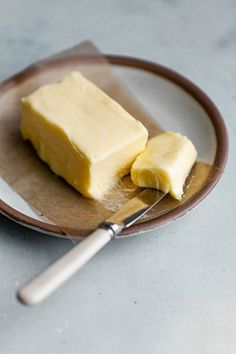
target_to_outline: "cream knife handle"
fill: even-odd
[[[111,233],[107,230],[99,228],[69,251],[63,256],[23,287],[18,293],[18,299],[23,303],[27,305],[32,305],[40,302],[46,298],[52,293],[74,274],[84,265],[101,249],[112,239]]]

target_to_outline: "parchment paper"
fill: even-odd
[[[9,87],[5,88],[0,96],[0,176],[39,213],[58,226],[71,237],[78,239],[87,235],[97,227],[99,223],[111,215],[127,201],[141,190],[134,186],[129,176],[124,177],[117,187],[106,196],[103,201],[96,201],[85,198],[62,179],[53,174],[47,165],[39,159],[31,145],[21,138],[19,130],[19,104],[20,98],[29,94],[42,85],[56,81],[72,70],[79,70],[87,77],[123,106],[126,110],[145,125],[149,132],[149,136],[153,136],[161,132],[161,129],[113,72],[109,64],[91,42],[84,42],[78,46],[45,60],[30,67],[28,77],[21,81],[17,81]],[[144,221],[166,212],[184,203],[192,197],[207,183],[211,180],[212,166],[197,162],[194,167],[187,181],[183,200],[179,202],[169,196],[163,199],[161,203],[148,214]]]

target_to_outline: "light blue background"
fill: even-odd
[[[236,200],[235,144],[236,124],[235,114],[236,110],[236,2],[232,0],[220,1],[166,0],[146,1],[130,0],[108,1],[44,0],[40,1],[18,0],[0,0],[0,81],[6,78],[34,61],[71,46],[85,39],[92,39],[103,52],[130,55],[157,61],[182,73],[202,87],[216,103],[225,118],[231,139],[229,162],[225,174],[217,187],[203,203],[187,217],[160,230],[138,237],[113,242],[109,245],[64,287],[46,302],[33,308],[22,307],[14,298],[16,289],[72,246],[70,242],[49,237],[26,229],[0,215],[0,354],[82,353],[80,354],[141,354],[145,353],[156,354],[234,354],[236,350]]]

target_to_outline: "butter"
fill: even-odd
[[[134,163],[131,170],[131,176],[133,183],[141,187],[148,187],[158,189],[164,192],[168,192],[176,199],[181,200],[183,193],[183,189],[186,179],[190,172],[192,167],[195,162],[197,157],[197,153],[196,149],[190,140],[185,136],[178,133],[170,132],[165,132],[149,140],[144,152],[140,154]]]
[[[148,135],[146,128],[126,111],[116,102],[78,72],[71,72],[60,82],[43,86],[27,97],[21,100],[21,132],[24,139],[30,140],[42,160],[46,162],[55,173],[63,178],[86,197],[101,199],[107,191],[113,187],[121,177],[130,172],[131,166],[138,154],[144,150]]]

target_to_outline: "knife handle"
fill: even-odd
[[[17,295],[18,299],[24,304],[29,305],[37,304],[46,298],[58,288],[82,267],[101,249],[112,239],[112,233],[105,229],[99,228],[74,247],[63,256],[37,276],[22,288],[19,291]]]

